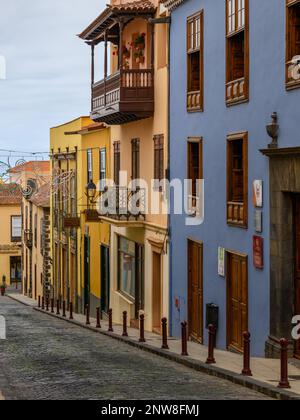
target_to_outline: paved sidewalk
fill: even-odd
[[[173,338],[169,338],[168,342],[170,350],[161,350],[161,337],[152,333],[145,332],[146,344],[142,344],[138,342],[139,336],[139,330],[128,328],[128,338],[122,337],[122,326],[118,325],[114,325],[114,333],[108,333],[108,322],[104,320],[101,321],[101,330],[96,329],[96,320],[92,318],[90,320],[91,326],[85,326],[86,321],[85,316],[74,314],[74,321],[69,320],[69,312],[66,318],[58,317],[64,320],[75,324],[126,342],[129,344],[176,361],[182,364],[218,377],[224,378],[236,383],[264,393],[274,398],[283,399],[300,399],[300,369],[292,364],[289,367],[289,373],[291,390],[279,390],[277,387],[280,377],[280,361],[275,359],[255,358],[251,359],[252,378],[242,376],[241,372],[243,364],[243,356],[225,351],[219,350],[215,350],[215,356],[217,363],[211,366],[205,364],[207,357],[208,351],[207,347],[191,342],[188,343],[188,357],[181,357],[181,341]],[[41,311],[37,306],[37,302],[27,297],[13,293],[8,293],[7,296],[29,306]],[[49,315],[57,317],[54,313]]]

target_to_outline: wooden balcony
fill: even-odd
[[[227,223],[233,225],[243,227],[247,227],[247,224],[246,211],[244,203],[232,202],[228,202],[227,205]]]
[[[117,125],[126,123],[153,116],[154,110],[154,85],[153,70],[121,70],[109,77],[93,85],[92,90],[92,109],[91,118],[97,122],[103,122],[109,125]]]
[[[248,99],[248,86],[247,82],[245,78],[241,78],[227,83],[226,88],[226,103],[228,106],[247,101]]]

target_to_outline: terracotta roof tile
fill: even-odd
[[[19,185],[17,184],[14,183],[10,184],[0,184],[0,205],[21,205],[22,199],[22,193]]]
[[[44,172],[50,172],[50,162],[48,161],[30,161],[19,165],[9,170],[8,172],[14,174],[12,173],[29,172],[37,172],[35,171]]]
[[[50,207],[50,183],[47,183],[38,188],[38,189],[32,196],[29,201],[33,203],[35,205],[39,207],[43,207],[46,208]]]

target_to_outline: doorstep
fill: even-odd
[[[217,363],[214,365],[207,365],[206,362],[208,351],[207,347],[193,342],[188,342],[188,357],[181,356],[181,340],[173,338],[169,338],[168,342],[169,346],[169,350],[161,350],[161,337],[153,333],[145,332],[146,343],[139,343],[139,331],[135,329],[128,327],[128,337],[122,337],[122,326],[118,325],[113,325],[114,331],[113,333],[108,332],[108,323],[106,319],[101,321],[101,329],[96,329],[96,319],[90,318],[90,326],[85,324],[86,319],[84,315],[78,314],[73,315],[74,319],[70,321],[68,311],[66,318],[43,310],[37,307],[37,302],[27,297],[18,294],[10,293],[7,296],[24,304],[31,307],[35,310],[56,318],[124,342],[130,345],[138,348],[169,359],[193,369],[206,373],[213,376],[229,380],[234,383],[262,393],[270,397],[281,400],[300,400],[300,367],[292,361],[289,367],[289,374],[291,390],[282,390],[277,388],[280,376],[280,361],[276,359],[254,358],[251,359],[251,366],[253,377],[246,377],[241,375],[243,363],[243,356],[229,352],[220,350],[215,350],[215,358]]]

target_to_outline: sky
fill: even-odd
[[[11,0],[7,2],[1,1],[0,28],[0,66],[2,55],[6,62],[6,80],[0,80],[0,149],[4,149],[33,152],[43,152],[49,150],[49,129],[82,115],[89,115],[90,109],[90,48],[76,36],[95,18],[99,15],[106,4],[106,0]],[[0,161],[5,158],[4,153],[0,151]]]

